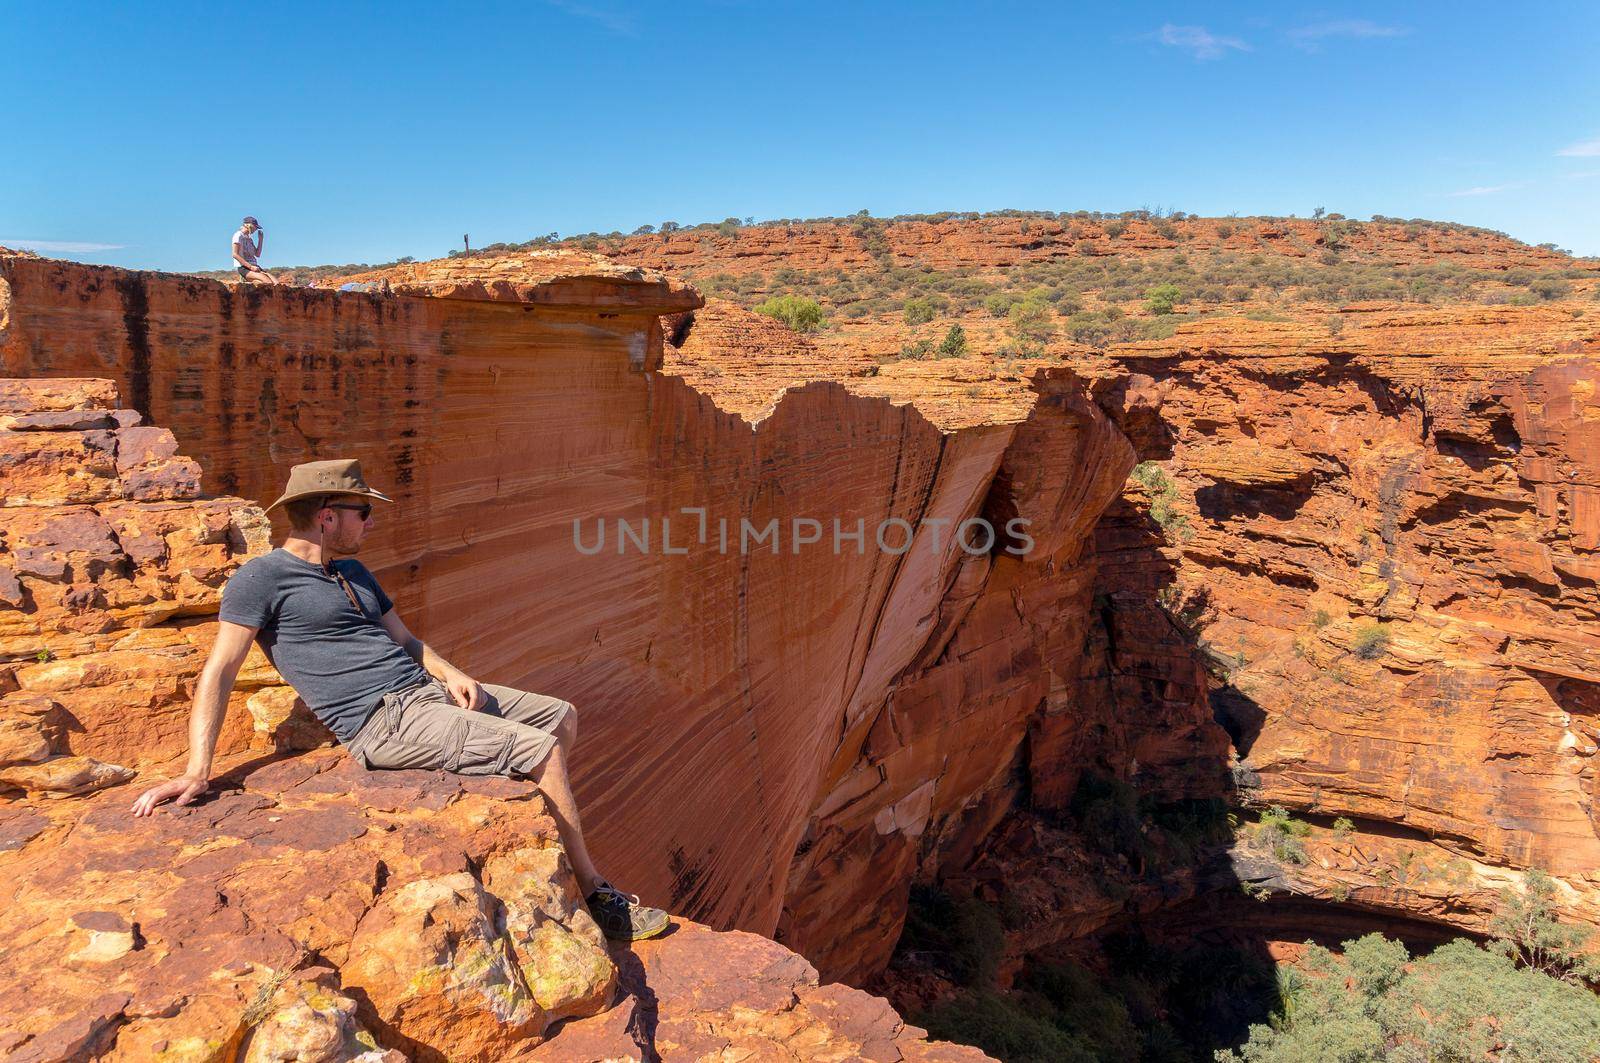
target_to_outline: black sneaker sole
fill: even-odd
[[[632,933],[625,935],[613,935],[612,933],[603,931],[608,941],[626,943],[651,939],[664,933],[671,925],[671,920],[667,919],[662,922],[660,926],[641,932]]]

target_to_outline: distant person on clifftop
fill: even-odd
[[[279,284],[278,279],[260,267],[258,260],[264,246],[264,231],[253,216],[245,216],[241,228],[233,234],[231,250],[240,277],[248,283]]]
[[[567,758],[576,737],[576,709],[561,698],[481,683],[452,666],[409,630],[371,572],[353,557],[373,525],[373,501],[393,501],[368,486],[355,459],[334,459],[293,466],[283,495],[266,508],[284,507],[292,528],[282,546],[241,566],[224,587],[216,639],[198,681],[192,701],[189,760],[184,775],[146,790],[131,807],[134,817],[150,816],[165,800],[188,805],[208,789],[215,746],[236,677],[254,640],[306,704],[358,761],[370,769],[415,769],[529,779],[545,795],[590,911],[608,938],[624,941],[652,938],[668,927],[667,913],[642,905],[601,878],[588,855],[568,777]]]

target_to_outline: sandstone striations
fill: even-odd
[[[888,957],[917,855],[936,835],[957,849],[973,847],[1031,777],[1057,778],[1033,751],[1071,752],[1074,734],[1124,726],[1067,712],[1092,593],[1087,537],[1133,463],[1132,450],[1066,369],[996,385],[994,409],[911,405],[928,379],[909,372],[841,383],[817,380],[727,411],[658,366],[666,350],[656,316],[682,312],[693,297],[667,283],[611,275],[556,282],[544,258],[501,275],[513,287],[610,285],[604,306],[506,304],[457,279],[435,296],[249,290],[35,260],[6,260],[10,320],[0,358],[25,375],[108,371],[200,456],[207,486],[268,498],[291,461],[349,452],[400,500],[381,525],[371,563],[414,627],[479,676],[565,696],[586,714],[575,770],[601,861],[646,897],[720,926],[784,933],[833,977],[868,974]],[[1150,730],[1148,774],[1202,775],[1190,754],[1222,747],[1202,701],[1132,725]],[[1014,518],[1033,523],[1026,557],[1007,554],[962,522],[985,520],[998,529]],[[182,702],[170,699],[155,726],[169,740],[142,751],[149,761],[174,757],[181,746]]]
[[[1600,560],[1593,503],[1600,450],[1600,323],[1558,311],[1480,309],[1472,311],[1376,311],[1355,316],[1337,341],[1289,324],[1193,329],[1118,356],[1133,384],[1119,394],[1137,446],[1170,476],[1161,564],[1175,575],[1165,597],[1174,613],[1184,613],[1226,666],[1215,701],[1239,748],[1241,780],[1260,802],[1355,821],[1356,836],[1318,851],[1313,866],[1290,875],[1343,881],[1358,901],[1482,929],[1507,869],[1541,867],[1560,878],[1569,915],[1600,922],[1595,697],[1600,679]]]
[[[0,869],[10,884],[0,921],[8,980],[0,995],[0,1057],[11,1063],[77,1060],[414,1061],[528,1058],[637,1060],[735,1055],[777,1059],[981,1060],[981,1052],[929,1043],[881,1000],[820,980],[804,959],[773,943],[684,923],[646,949],[608,948],[585,908],[542,801],[525,783],[420,772],[367,772],[324,740],[262,660],[247,668],[211,797],[140,822],[129,816],[133,770],[85,755],[115,750],[130,763],[156,767],[182,740],[151,725],[180,715],[199,668],[226,575],[267,544],[260,510],[235,498],[198,498],[195,463],[176,454],[170,433],[142,426],[106,380],[0,380],[4,562],[18,589],[0,615],[9,618],[0,662],[0,765]]]
[[[1238,746],[1241,797],[1355,825],[1305,867],[1264,868],[1253,856],[1236,873],[1325,898],[1350,896],[1367,910],[1482,930],[1501,890],[1531,866],[1556,872],[1566,917],[1600,922],[1596,867],[1594,678],[1600,651],[1594,572],[1595,361],[1600,342],[1594,263],[1459,227],[1337,220],[996,217],[777,226],[634,236],[609,250],[730,289],[779,292],[786,281],[845,312],[798,358],[794,341],[745,356],[760,382],[788,386],[828,376],[932,406],[948,395],[969,419],[999,408],[1041,364],[1066,364],[1082,374],[1148,465],[1097,530],[1099,624],[1090,631],[1111,634],[1102,687],[1124,691],[1117,735],[1153,701],[1206,689]],[[1298,294],[1240,289],[1250,316],[1196,305],[1169,317],[1171,339],[1082,346],[1058,332],[1043,351],[1019,358],[1002,321],[951,306],[935,322],[961,322],[974,342],[969,357],[928,361],[892,356],[916,332],[893,305],[876,309],[863,284],[828,287],[810,278],[845,272],[932,293],[964,291],[978,277],[1007,292],[1051,276],[1028,267],[1111,251],[1128,265],[1185,266],[1304,260],[1306,269],[1282,277]],[[1316,272],[1374,268],[1406,272],[1423,302],[1437,297],[1425,277],[1478,277],[1446,306],[1331,298],[1316,286]],[[694,353],[699,319],[721,332],[730,313],[715,302],[678,327],[689,341],[667,361],[700,387],[732,396],[744,385],[735,360]],[[1113,297],[1109,275],[1084,301],[1104,307]],[[1549,278],[1536,294],[1516,289],[1533,271]],[[1100,283],[1078,270],[1070,283]]]

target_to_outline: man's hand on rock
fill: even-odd
[[[169,800],[175,800],[176,805],[186,805],[205,792],[208,786],[208,779],[199,776],[184,775],[146,790],[135,802],[132,807],[132,813],[136,818],[152,815],[157,806]]]
[[[453,671],[445,680],[446,688],[458,706],[469,711],[476,711],[481,708],[485,701],[485,696],[481,686],[477,681],[458,671]]]

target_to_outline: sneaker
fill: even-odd
[[[637,941],[651,938],[663,932],[669,926],[669,918],[663,910],[641,905],[637,897],[624,894],[608,883],[601,880],[587,899],[587,907],[606,937],[614,941]]]

